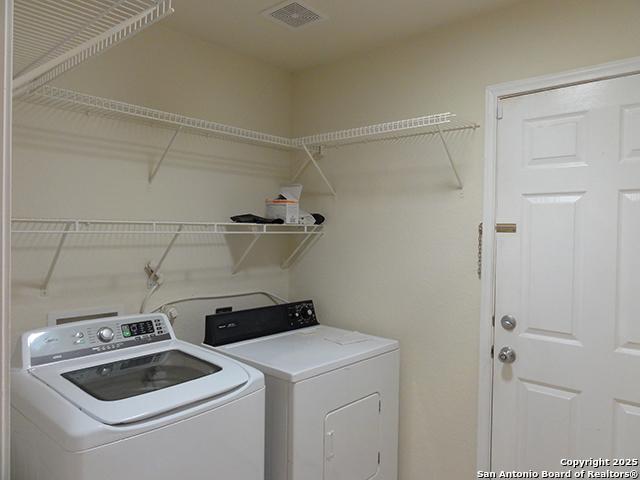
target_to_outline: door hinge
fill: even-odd
[[[494,358],[494,345],[492,345],[491,348],[491,353],[490,351],[491,358]]]
[[[495,315],[496,314],[492,315],[492,326],[495,327]]]
[[[381,454],[382,453],[378,452],[378,465],[382,464],[381,463]]]
[[[381,412],[381,400],[379,400],[379,412]]]
[[[503,118],[503,109],[501,101],[498,101],[497,106],[496,117],[499,121],[500,120]]]

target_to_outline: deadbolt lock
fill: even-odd
[[[504,315],[501,319],[501,326],[506,330],[512,330],[516,328],[517,322],[514,316],[510,315]]]

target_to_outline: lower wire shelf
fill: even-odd
[[[13,218],[12,223],[12,235],[60,235],[57,247],[42,285],[42,293],[46,294],[61,253],[69,235],[165,235],[171,238],[160,259],[153,267],[149,263],[145,268],[150,285],[157,284],[161,267],[180,235],[220,236],[235,235],[249,235],[253,238],[233,266],[232,274],[237,273],[261,237],[267,235],[296,235],[304,237],[281,264],[282,269],[290,268],[324,233],[322,225],[287,224],[269,224],[218,222],[166,221],[150,221],[73,219]]]

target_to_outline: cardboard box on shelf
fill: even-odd
[[[266,218],[275,219],[281,219],[287,224],[298,224],[300,219],[299,202],[303,188],[302,185],[295,184],[293,185],[285,185],[280,188],[279,194],[275,199],[266,199]]]

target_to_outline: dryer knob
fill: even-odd
[[[114,333],[112,329],[108,327],[104,327],[100,328],[97,334],[99,340],[105,343],[112,341],[114,337]]]

